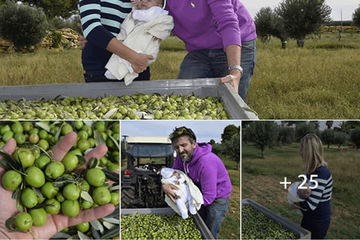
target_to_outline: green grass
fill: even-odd
[[[292,182],[300,180],[296,177],[303,172],[302,167],[301,159],[299,155],[299,144],[295,144],[265,150],[265,159],[259,159],[260,151],[251,145],[247,144],[243,144],[243,152],[242,199],[249,198],[258,202],[278,214],[298,224],[301,222],[301,215],[297,214],[289,205],[286,199],[287,193],[279,182],[286,178]],[[360,183],[360,175],[359,171],[360,167],[360,152],[353,149],[338,150],[334,147],[330,149],[325,149],[325,158],[328,163],[334,180],[331,204],[333,214],[331,220],[331,224],[326,238],[335,239],[346,239],[358,238],[360,235],[360,231],[358,227],[360,223],[360,192],[357,190]]]
[[[256,111],[261,119],[358,119],[360,80],[360,47],[359,34],[344,34],[340,42],[337,38],[337,34],[323,34],[321,39],[306,39],[305,48],[301,49],[297,48],[295,40],[289,40],[287,50],[282,50],[280,40],[273,38],[268,44],[257,40],[258,55],[256,69],[250,85],[247,102],[250,107]],[[9,54],[0,54],[0,85],[19,85],[65,83],[84,83],[81,62],[81,50],[75,49],[60,51],[43,49],[34,53],[24,54],[13,53]],[[151,67],[151,80],[170,79],[176,79],[179,71],[179,67],[186,52],[183,42],[175,37],[171,37],[161,43],[161,50],[157,60]]]

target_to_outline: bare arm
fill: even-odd
[[[228,66],[239,65],[241,64],[241,47],[238,45],[228,45],[226,48],[226,54],[227,58]],[[238,88],[240,83],[240,80],[242,76],[241,72],[237,69],[233,69],[228,75],[222,78],[221,77],[221,82],[224,83],[229,82],[236,92],[238,92]]]

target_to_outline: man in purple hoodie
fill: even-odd
[[[174,19],[174,34],[184,41],[186,48],[189,52],[185,57],[180,67],[178,79],[207,78],[221,77],[221,82],[229,82],[245,101],[250,79],[255,67],[256,59],[256,31],[254,22],[249,13],[242,3],[238,0],[168,0],[165,8]]]
[[[201,190],[203,196],[204,204],[199,211],[199,213],[216,239],[218,234],[220,226],[225,216],[229,203],[229,199],[232,187],[228,173],[221,159],[213,153],[211,151],[211,145],[206,143],[197,143],[195,134],[193,132],[190,128],[182,127],[175,129],[170,135],[169,137],[177,154],[175,162],[172,168],[185,172]],[[173,185],[163,185],[163,190],[174,202],[177,197],[173,190],[177,187]]]

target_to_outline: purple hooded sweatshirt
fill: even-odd
[[[174,169],[180,170],[186,173],[201,190],[203,197],[205,207],[206,206],[212,203],[215,199],[220,198],[229,198],[231,193],[232,187],[230,179],[227,171],[221,159],[213,153],[211,152],[212,146],[206,143],[197,143],[193,153],[192,159],[188,162],[183,162],[179,156],[177,156],[175,162],[172,167]]]
[[[241,45],[242,42],[250,41],[256,39],[256,30],[254,22],[249,13],[242,3],[238,0],[167,0],[165,9],[169,11],[169,15],[173,16],[174,22],[174,26],[173,33],[185,42],[186,48],[189,51],[204,49],[217,49],[222,48],[225,50],[228,45]]]

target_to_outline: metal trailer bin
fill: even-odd
[[[159,214],[174,215],[176,214],[172,209],[168,207],[169,208],[140,208],[134,209],[126,208],[119,210],[121,211],[121,215],[128,215],[136,213],[140,215],[145,214]],[[203,220],[198,213],[192,217],[196,225],[200,231],[203,238],[204,239],[215,239]]]
[[[282,227],[291,232],[293,232],[298,239],[311,239],[311,232],[292,222],[274,213],[265,207],[255,201],[254,201],[250,199],[243,199],[242,202],[242,206],[244,206],[248,205],[252,207],[274,221],[280,224]]]
[[[257,114],[252,110],[247,105],[228,83],[222,85],[219,79],[211,78],[203,78],[205,79],[175,80],[141,81],[134,81],[130,86],[125,86],[124,82],[85,83],[73,84],[57,84],[35,85],[9,86],[0,86],[0,100],[16,100],[23,99],[32,100],[42,98],[48,99],[53,98],[59,95],[74,97],[82,96],[85,97],[96,97],[115,96],[132,95],[140,93],[149,94],[158,93],[162,95],[166,95],[173,94],[177,95],[186,94],[193,94],[198,97],[204,97],[208,96],[219,97],[225,105],[225,109],[231,118],[236,119],[247,119],[258,120]]]

